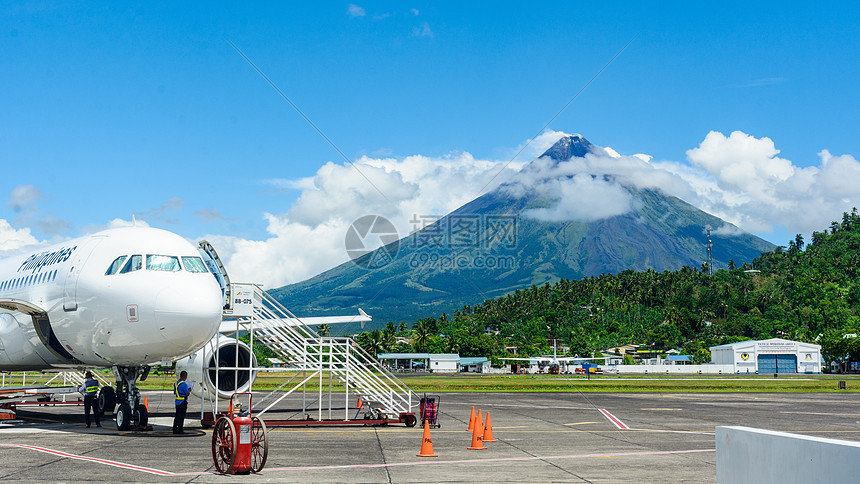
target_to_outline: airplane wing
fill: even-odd
[[[303,317],[278,319],[255,319],[255,323],[260,325],[260,327],[299,327],[303,325],[312,327],[323,324],[342,324],[358,322],[363,326],[367,322],[371,321],[372,317],[359,308],[359,314],[350,316]],[[236,321],[222,321],[218,331],[222,334],[236,332]],[[242,324],[243,329],[247,329],[249,325],[247,322]]]

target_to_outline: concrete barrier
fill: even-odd
[[[853,442],[744,427],[716,427],[717,484],[770,483],[857,483],[859,477],[857,464],[860,460],[860,442]]]
[[[638,373],[649,374],[733,374],[733,365],[711,364],[702,364],[698,365],[686,364],[682,365],[600,365],[600,367],[605,373],[613,370],[620,374]],[[756,373],[750,373],[751,376]]]

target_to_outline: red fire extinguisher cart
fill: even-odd
[[[215,424],[212,439],[212,454],[216,470],[221,473],[230,474],[257,472],[263,469],[267,458],[268,448],[266,437],[266,427],[264,422],[258,418],[251,415],[251,393],[235,393],[231,397],[228,413],[220,417]],[[247,406],[242,407],[242,401],[247,395]]]

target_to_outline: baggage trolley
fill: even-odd
[[[420,401],[419,412],[422,420],[421,425],[424,426],[425,422],[429,425],[430,428],[440,428],[441,426],[438,422],[438,414],[440,399],[440,395],[430,396],[424,395]]]

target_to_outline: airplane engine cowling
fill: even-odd
[[[228,398],[235,392],[249,392],[256,376],[257,361],[249,346],[244,343],[233,338],[222,336],[211,339],[209,343],[195,353],[176,361],[176,374],[184,370],[188,373],[187,381],[194,382],[191,393],[198,396],[215,392],[217,383],[217,391],[219,398]],[[237,371],[233,369],[226,370],[221,368],[237,368],[245,368]],[[238,366],[235,360],[238,352]],[[216,359],[218,368],[216,372]]]

